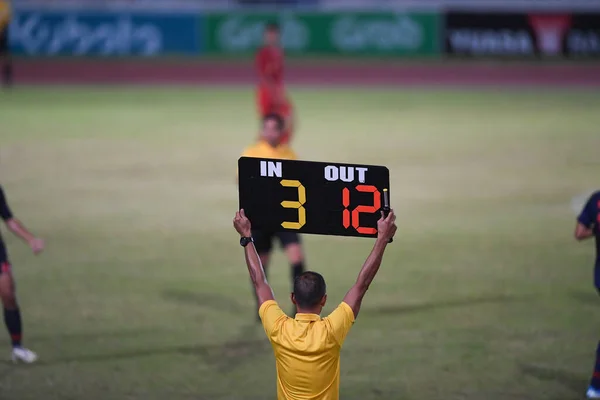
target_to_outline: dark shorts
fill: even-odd
[[[261,254],[267,253],[271,251],[273,242],[274,239],[278,239],[282,248],[284,248],[291,244],[301,244],[300,236],[294,232],[274,232],[256,231],[252,231],[253,240],[258,253]]]
[[[8,55],[9,53],[9,48],[8,31],[8,27],[4,28],[5,29],[0,30],[0,55]]]
[[[0,238],[0,275],[4,274],[2,273],[10,272],[10,268],[11,266],[9,261],[8,259],[8,255],[4,243]]]

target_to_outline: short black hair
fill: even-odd
[[[294,279],[294,294],[297,305],[302,308],[311,308],[317,306],[325,295],[326,293],[326,284],[322,275],[318,273],[310,271],[306,271]]]
[[[284,124],[284,120],[279,114],[273,113],[269,113],[263,117],[263,126],[267,121],[271,120],[275,121],[277,125],[277,129],[281,132],[283,131],[285,123]]]
[[[270,32],[274,32],[278,33],[280,31],[280,27],[278,23],[273,21],[269,22],[265,25],[265,31]]]

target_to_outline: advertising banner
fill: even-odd
[[[201,25],[202,20],[195,15],[182,15],[155,13],[128,13],[60,11],[43,12],[27,11],[16,11],[10,27],[10,45],[15,53],[36,56],[51,56],[55,55],[72,56],[154,56],[176,54],[194,55],[201,53],[203,42]]]
[[[566,55],[574,57],[600,57],[600,13],[587,13],[583,14],[572,14],[571,16],[569,28],[567,32],[563,47]]]
[[[354,12],[330,13],[312,13],[291,12],[287,13],[225,13],[209,14],[206,18],[206,51],[215,54],[253,53],[261,44],[265,24],[272,20],[280,24],[283,46],[288,53],[310,54],[384,56],[421,56],[438,54],[440,50],[439,16],[433,13]]]
[[[493,56],[520,57],[600,57],[600,14],[588,13],[584,14],[568,13],[485,13],[463,12],[448,12],[445,17],[445,49],[448,54],[479,57]]]

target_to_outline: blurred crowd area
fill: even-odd
[[[174,2],[186,1],[211,5],[234,5],[236,4],[251,5],[317,5],[325,2],[334,3],[340,2],[337,0],[175,0]],[[123,2],[142,3],[154,0],[42,0],[43,3],[112,3],[120,1]],[[366,2],[374,4],[381,2],[387,2],[387,0],[362,0],[362,2]],[[11,0],[12,3],[16,3],[29,2],[29,0]],[[155,0],[163,2],[166,0]]]
[[[247,5],[314,5],[318,4],[321,0],[237,0],[237,3]]]
[[[96,5],[100,4],[123,3],[148,3],[159,2],[163,3],[170,2],[173,4],[192,3],[199,5],[222,7],[243,5],[244,6],[283,6],[287,5],[294,6],[317,6],[325,3],[336,4],[340,4],[346,2],[347,0],[341,2],[338,0],[10,0],[13,4],[26,3],[31,3],[51,5],[66,4],[92,4]],[[360,0],[358,1],[368,5],[389,2],[388,0]],[[351,4],[355,0],[350,0]],[[398,0],[401,2],[404,0]]]
[[[597,4],[599,0],[186,0],[192,2],[210,4],[235,4],[268,5],[293,4],[299,5],[306,4],[310,5],[323,4],[334,5],[339,4],[376,6],[389,5],[399,5],[408,3],[412,4],[417,3],[447,3],[452,4],[467,3],[471,4],[475,3],[491,3],[511,5],[518,5],[519,3],[536,4],[555,4],[560,3],[564,4],[575,3],[582,3]],[[40,0],[45,3],[62,3],[67,2],[96,3],[121,1],[138,2],[147,2],[153,0]],[[28,2],[28,0],[11,0],[12,3]],[[173,2],[179,2],[183,0],[173,0]],[[164,0],[155,0],[158,1],[166,1]]]
[[[92,4],[137,3],[135,4],[152,3],[172,4],[174,5],[191,4],[213,8],[218,8],[242,6],[271,6],[275,7],[282,6],[309,7],[346,8],[374,9],[378,8],[426,6],[450,6],[511,8],[516,7],[553,8],[560,7],[575,8],[600,6],[600,0],[8,0],[14,3],[34,3],[40,5],[77,4],[81,5]]]

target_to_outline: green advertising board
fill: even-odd
[[[219,13],[206,15],[206,52],[214,54],[236,54],[254,52],[261,44],[264,27],[267,22],[275,21],[280,24],[282,35],[282,43],[287,53],[296,54],[356,55],[375,56],[428,56],[440,53],[440,19],[437,13],[402,13],[382,12],[304,13],[287,12],[285,13]]]

